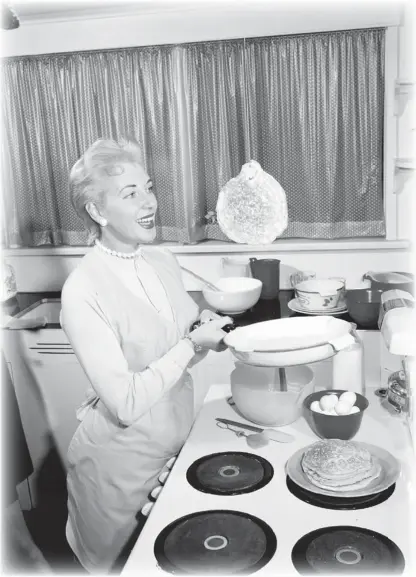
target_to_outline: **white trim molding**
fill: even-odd
[[[45,14],[44,21],[34,21],[4,35],[2,49],[2,57],[79,51],[111,49],[124,47],[206,41],[225,39],[293,34],[378,27],[399,26],[402,18],[403,8],[399,2],[361,2],[352,4],[348,2],[306,2],[302,1],[257,3],[247,1],[235,0],[235,7],[231,7],[229,2],[211,2],[208,8],[205,1],[197,8],[197,2],[192,2],[192,9],[147,12],[114,15],[109,17],[87,18],[85,13],[79,12],[80,20],[71,18],[55,21],[49,20]]]
[[[285,253],[336,252],[410,250],[411,242],[407,240],[364,239],[358,240],[335,240],[331,241],[296,239],[294,240],[276,241],[272,244],[262,245],[252,245],[232,243],[217,241],[204,241],[191,245],[167,242],[156,245],[167,248],[176,254],[226,254]],[[92,247],[84,246],[41,246],[43,247],[3,249],[2,253],[5,258],[11,257],[15,258],[33,256],[83,256],[89,252]]]
[[[384,107],[384,135],[383,139],[384,151],[384,160],[383,164],[384,184],[383,190],[386,225],[386,240],[396,240],[398,233],[397,212],[397,197],[395,194],[395,158],[397,154],[398,136],[398,126],[396,112],[396,82],[398,75],[399,42],[398,27],[395,26],[387,28],[385,38],[385,88],[384,92],[385,96]]]
[[[160,245],[169,248],[177,257],[179,264],[211,282],[215,282],[224,275],[222,259],[227,256],[234,256],[248,261],[249,257],[262,258],[274,258],[281,261],[280,272],[280,288],[290,288],[290,274],[297,270],[314,270],[321,279],[331,276],[346,278],[348,288],[362,286],[364,273],[370,271],[395,271],[412,272],[410,242],[405,240],[393,241],[365,239],[361,241],[277,241],[271,245],[253,246],[214,241],[207,241],[193,245],[183,245],[164,243]],[[10,249],[3,251],[3,255],[15,271],[18,292],[60,291],[67,277],[78,265],[81,259],[92,247],[49,247]],[[184,282],[187,290],[201,290],[201,284],[189,275],[184,274]]]

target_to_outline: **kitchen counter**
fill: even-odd
[[[11,316],[15,316],[20,313],[26,309],[30,306],[44,299],[60,299],[62,293],[58,292],[38,292],[30,293],[18,292],[15,298],[10,299],[4,303],[2,303],[2,307],[3,313]]]
[[[294,298],[294,291],[291,289],[287,290],[280,290],[278,298],[267,300],[260,299],[251,309],[240,315],[234,317],[234,321],[237,326],[245,326],[253,323],[282,318],[305,316],[299,313],[294,312],[288,307],[288,303]],[[213,310],[206,302],[201,292],[191,292],[190,294],[201,308],[207,308]],[[348,313],[346,313],[335,317],[344,320],[357,324],[357,330],[364,330],[364,329],[350,317]],[[367,327],[365,330],[378,330],[377,322],[373,326]]]
[[[288,306],[289,301],[293,298],[293,290],[280,290],[278,298],[269,300],[259,300],[257,304],[243,314],[235,317],[234,321],[237,326],[245,326],[250,324],[274,319],[283,318],[295,317],[304,315],[291,311]],[[35,293],[18,293],[15,299],[11,299],[7,304],[8,307],[7,314],[14,316],[33,304],[44,299],[60,299],[61,292],[37,292]],[[201,291],[190,291],[190,295],[202,310],[207,309],[214,310],[206,302]],[[351,318],[348,313],[335,317],[350,322],[355,322]],[[377,323],[373,326],[364,328],[364,330],[378,330]],[[357,325],[358,330],[362,329],[361,325]]]

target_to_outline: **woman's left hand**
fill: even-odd
[[[193,324],[191,329],[213,320],[220,319],[224,318],[224,315],[220,315],[209,309],[203,309],[196,321]],[[227,349],[227,346],[223,342],[219,342],[213,350],[216,352],[221,352]],[[194,357],[195,360],[193,364],[194,364],[205,358],[206,354],[203,354],[202,358],[197,359]]]

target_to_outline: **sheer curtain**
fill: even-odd
[[[230,178],[238,173],[242,163],[254,159],[284,187],[288,201],[289,225],[282,237],[321,239],[385,235],[383,199],[384,30],[377,29],[253,39],[192,46],[187,49],[188,65],[187,89],[189,93],[190,140],[194,149],[194,171],[192,175],[194,188],[201,193],[197,221],[202,222],[203,214],[215,209],[219,188]],[[201,225],[201,237],[224,239],[218,225]]]
[[[161,239],[189,242],[187,218],[183,200],[184,178],[178,116],[177,94],[181,89],[181,80],[178,71],[178,47],[173,47],[148,48],[10,59],[3,64],[3,145],[2,150],[4,211],[3,234],[6,246],[36,246],[46,244],[86,245],[87,237],[82,224],[74,212],[69,200],[68,177],[71,166],[96,138],[118,138],[124,136],[135,138],[143,148],[147,169],[152,178],[159,201],[158,232]]]
[[[205,216],[209,210],[215,210],[218,194],[222,186],[240,171],[242,164],[248,160],[245,109],[245,91],[244,40],[187,45],[186,50],[186,74],[184,78],[184,88],[186,96],[186,109],[188,120],[188,142],[192,151],[190,179],[193,193],[194,226],[193,235],[196,240],[207,238],[227,240],[217,225],[211,225],[205,222]]]
[[[5,59],[3,63],[2,125],[3,244],[7,246],[84,245],[88,238],[70,204],[67,178],[71,166],[96,138],[134,137],[143,148],[147,169],[153,180],[159,203],[157,227],[159,241],[196,242],[207,238],[226,240],[216,224],[209,224],[204,216],[215,208],[220,188],[241,169],[241,165],[253,157],[282,184],[288,197],[289,225],[284,237],[325,238],[384,236],[383,191],[383,153],[384,29],[371,29],[340,32],[114,50]]]

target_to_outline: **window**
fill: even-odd
[[[141,144],[159,201],[158,240],[190,243],[206,239],[227,240],[217,225],[208,223],[204,215],[215,209],[219,189],[241,169],[241,165],[252,157],[280,182],[287,194],[290,222],[284,238],[329,239],[385,236],[383,185],[384,69],[385,29],[371,29],[201,43],[5,59],[3,66],[3,200],[3,242],[4,246],[85,245],[87,237],[69,202],[67,180],[70,167],[92,142],[100,137],[132,136]]]

